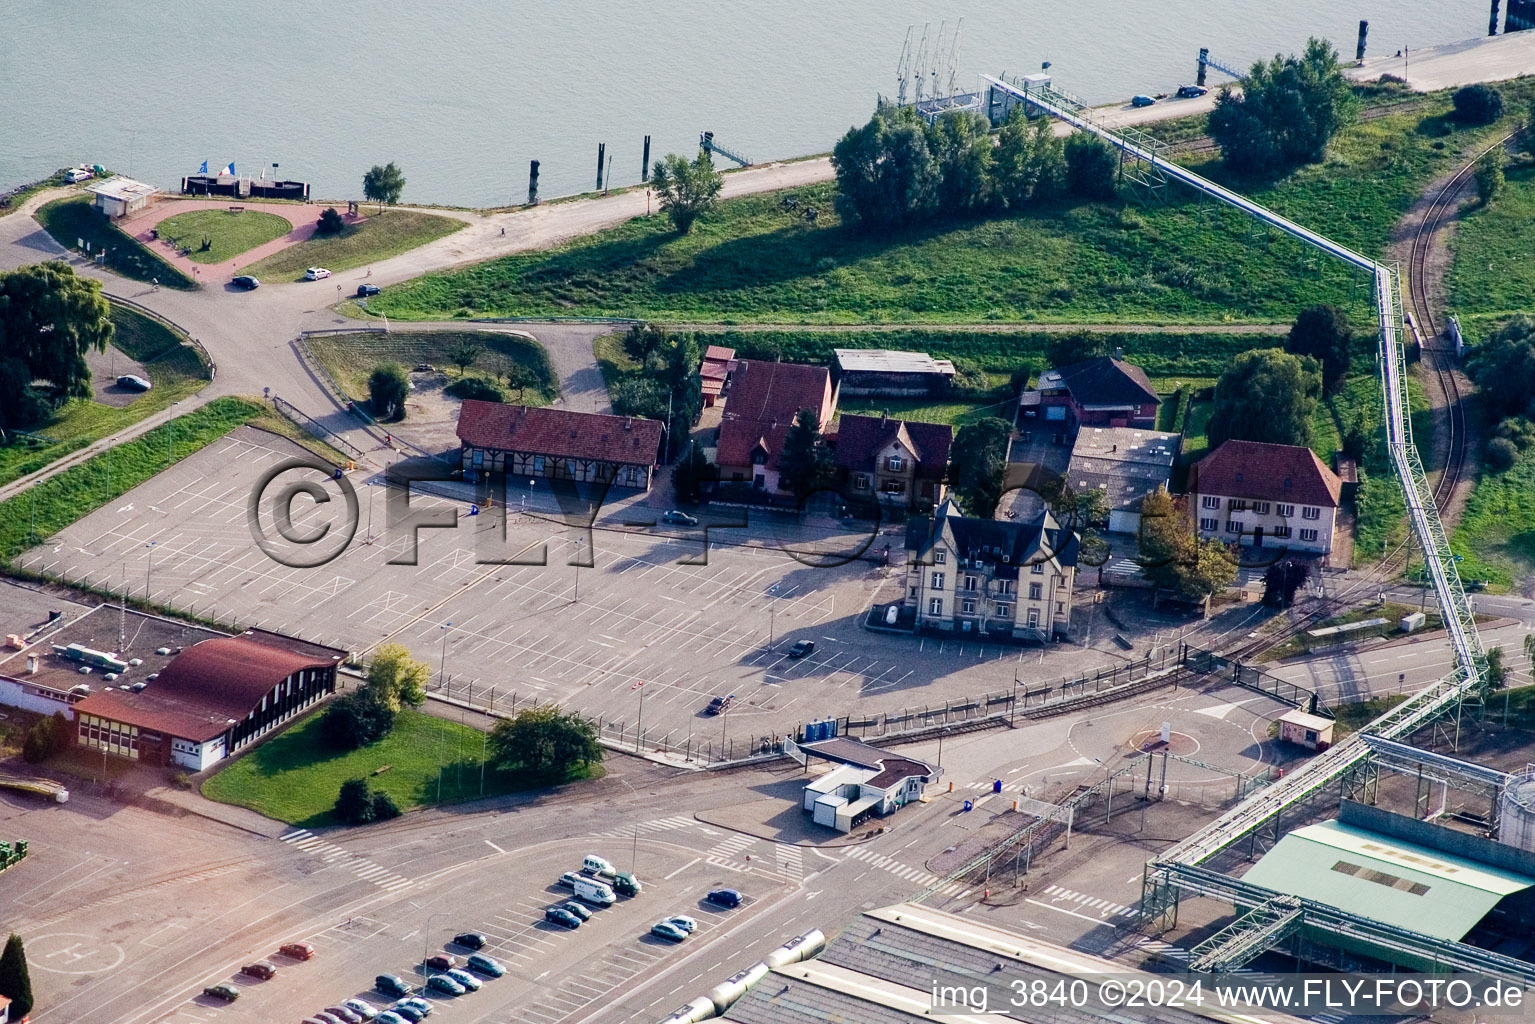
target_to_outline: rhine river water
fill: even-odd
[[[594,187],[597,143],[606,141],[615,185],[639,180],[643,135],[653,135],[652,155],[693,151],[701,129],[758,162],[826,151],[850,124],[867,118],[878,93],[894,94],[896,68],[908,26],[964,18],[958,82],[973,89],[979,72],[1027,73],[1050,60],[1057,85],[1095,103],[1192,82],[1198,48],[1239,67],[1322,34],[1351,59],[1358,18],[1370,19],[1369,55],[1477,37],[1486,32],[1487,0],[772,0],[323,0],[210,3],[204,0],[7,0],[0,35],[0,190],[69,164],[97,162],[169,189],[206,160],[213,171],[232,161],[240,173],[269,172],[313,182],[315,197],[355,198],[366,167],[395,159],[407,175],[405,201],[472,206],[503,205],[524,200],[529,159],[541,160],[541,193],[546,198]]]

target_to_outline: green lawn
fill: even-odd
[[[446,363],[448,357],[462,340],[482,346],[480,358],[467,369],[467,375],[491,379],[506,359],[530,369],[541,383],[522,394],[501,389],[506,400],[536,406],[549,404],[560,396],[559,383],[546,350],[538,343],[507,333],[487,331],[420,331],[396,330],[386,333],[313,336],[305,341],[310,352],[355,401],[366,400],[368,377],[380,363],[394,360],[409,370],[419,363],[430,363],[456,378],[459,368]]]
[[[845,414],[878,415],[888,413],[893,417],[917,422],[948,423],[956,429],[989,417],[999,417],[1011,423],[1016,412],[1017,398],[1005,385],[988,394],[956,394],[945,400],[938,398],[883,398],[876,396],[849,396],[839,400],[836,419]]]
[[[1485,208],[1473,201],[1468,207],[1450,243],[1457,257],[1447,278],[1450,312],[1473,312],[1478,320],[1497,321],[1521,312],[1530,313],[1530,296],[1535,293],[1535,204],[1535,162],[1521,162],[1506,170],[1506,191]]]
[[[1506,588],[1535,571],[1535,450],[1520,453],[1513,468],[1500,474],[1484,467],[1476,487],[1470,493],[1467,508],[1452,538],[1452,549],[1464,559],[1458,567],[1463,580],[1487,580],[1495,588]]]
[[[73,399],[58,409],[50,420],[33,428],[33,439],[15,438],[11,444],[0,444],[0,485],[25,476],[102,437],[108,436],[197,392],[208,383],[208,373],[195,349],[161,323],[118,304],[110,310],[115,327],[115,348],[144,365],[154,387],[124,407],[116,407],[85,399]]]
[[[107,266],[115,272],[131,279],[147,282],[157,280],[162,286],[191,290],[195,285],[192,279],[120,230],[92,207],[89,194],[58,199],[41,207],[35,215],[46,231],[60,244],[73,251],[82,252],[80,241],[86,243],[91,253],[108,252]]]
[[[160,237],[190,250],[189,258],[195,262],[209,264],[222,262],[289,233],[293,228],[290,222],[274,214],[247,209],[239,212],[203,209],[188,211],[160,221],[157,227]],[[205,241],[211,247],[203,250]]]
[[[203,783],[202,794],[213,800],[245,806],[273,818],[306,827],[335,824],[332,809],[341,785],[351,778],[366,777],[374,789],[389,792],[401,809],[475,799],[481,796],[482,732],[450,721],[407,709],[402,711],[390,736],[361,750],[340,753],[324,746],[320,737],[320,714],[313,714],[229,765]],[[488,797],[535,787],[527,778],[486,768],[483,794]],[[602,766],[592,766],[589,777],[601,777]],[[388,770],[376,775],[371,773],[387,764]]]
[[[467,227],[467,222],[457,218],[401,209],[391,209],[381,214],[374,214],[359,223],[346,226],[340,234],[304,240],[245,268],[246,273],[278,279],[300,277],[309,266],[322,266],[334,271],[355,268],[395,256]]]
[[[261,414],[264,408],[259,402],[225,396],[80,463],[0,503],[0,559],[8,561],[195,452]]]
[[[859,232],[841,224],[833,209],[833,184],[796,189],[800,203],[823,211],[817,227],[783,212],[778,194],[727,201],[686,236],[677,236],[663,216],[642,218],[549,250],[513,255],[468,268],[435,274],[391,288],[371,305],[394,318],[553,314],[638,316],[673,321],[826,322],[1126,321],[1215,323],[1288,321],[1302,305],[1325,301],[1349,307],[1363,323],[1371,320],[1368,285],[1334,262],[1305,257],[1298,243],[1259,231],[1240,215],[1171,187],[1167,202],[1147,208],[1094,204],[1053,206],[1015,216],[936,223],[889,236]],[[1420,112],[1365,121],[1341,132],[1325,161],[1272,182],[1231,179],[1215,158],[1203,158],[1201,169],[1344,243],[1376,253],[1429,178],[1452,165],[1463,145],[1496,129],[1469,129]]]

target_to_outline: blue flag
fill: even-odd
[[[200,174],[207,174],[208,170],[208,163],[206,158],[202,163],[200,168],[198,172]]]

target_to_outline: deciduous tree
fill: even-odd
[[[403,367],[399,363],[387,362],[376,367],[370,376],[368,384],[370,409],[375,417],[382,419],[400,419],[404,417],[406,399],[410,388],[409,379]]]
[[[715,205],[723,185],[722,176],[714,167],[707,151],[701,148],[692,162],[678,154],[670,154],[654,163],[650,185],[658,196],[660,208],[669,216],[679,233],[688,234],[697,219]]]
[[[831,453],[821,434],[817,409],[805,408],[798,412],[794,422],[785,435],[780,461],[780,476],[783,487],[796,495],[803,496],[830,482],[833,466]]]
[[[484,346],[478,342],[470,339],[462,339],[455,344],[450,354],[450,360],[459,370],[461,375],[479,359],[484,350]]]
[[[525,772],[539,778],[561,779],[578,769],[602,762],[603,752],[593,724],[575,713],[561,711],[557,705],[547,704],[523,710],[512,719],[497,722],[488,739],[490,761],[501,770]]]
[[[385,165],[375,165],[363,175],[363,191],[365,198],[379,204],[381,214],[383,206],[397,204],[402,194],[406,181],[400,168],[392,161]]]
[[[0,273],[0,430],[33,427],[54,403],[73,397],[90,396],[90,373],[84,357],[89,350],[104,351],[115,335],[108,304],[97,281],[79,276],[64,262],[52,261]]]
[[[1074,194],[1094,201],[1112,201],[1116,196],[1116,181],[1117,159],[1113,150],[1096,136],[1080,131],[1067,138],[1064,147],[1066,187]]]
[[[408,648],[400,644],[384,644],[377,649],[369,666],[364,690],[372,700],[393,712],[398,712],[402,706],[420,707],[426,699],[426,686],[429,676],[429,666],[413,658]]]
[[[1535,320],[1522,314],[1512,318],[1484,341],[1472,347],[1466,359],[1467,373],[1478,386],[1490,413],[1498,418],[1535,414]]]
[[[1501,147],[1494,147],[1477,161],[1474,173],[1479,201],[1485,206],[1489,204],[1504,191],[1506,183],[1504,168],[1504,154]]]
[[[315,234],[323,236],[339,234],[345,227],[343,218],[334,207],[327,207],[320,215],[316,223]]]
[[[1211,449],[1230,439],[1237,439],[1291,445],[1307,445],[1310,439],[1310,421],[1317,408],[1322,392],[1320,364],[1308,356],[1295,356],[1278,349],[1263,349],[1238,354],[1216,384],[1212,413],[1206,427]]]
[[[865,125],[851,128],[835,145],[831,159],[838,181],[838,206],[845,221],[856,221],[869,230],[891,230],[927,218],[938,207],[942,173],[930,147],[926,127],[912,107],[881,106]]]
[[[1345,311],[1333,306],[1319,304],[1307,308],[1298,315],[1289,332],[1285,350],[1292,354],[1311,357],[1321,363],[1324,393],[1330,395],[1340,391],[1350,369],[1354,341],[1352,329]]]
[[[1504,106],[1502,94],[1498,89],[1485,83],[1476,83],[1459,88],[1453,95],[1454,116],[1464,123],[1479,125],[1490,124],[1502,117]]]
[[[1002,495],[1006,468],[1007,448],[1012,425],[999,417],[988,417],[961,428],[955,435],[950,454],[949,484],[967,514],[979,518],[992,518]]]
[[[1282,57],[1276,54],[1270,61],[1254,63],[1239,92],[1223,89],[1209,118],[1209,129],[1228,165],[1240,170],[1269,172],[1288,165],[1320,161],[1332,136],[1352,119],[1358,106],[1339,62],[1337,51],[1327,41],[1311,38],[1301,56]]]
[[[1008,119],[1000,129],[993,159],[993,199],[997,204],[1010,209],[1017,209],[1037,200],[1045,200],[1057,194],[1063,186],[1066,166],[1064,140],[1054,133],[1052,119],[1045,117],[1029,120],[1021,105],[1013,108]]]
[[[979,116],[969,112],[954,112],[936,118],[928,130],[928,140],[940,177],[939,209],[947,213],[963,213],[981,209],[991,202],[993,158],[994,147],[987,122]]]
[[[358,690],[335,698],[326,709],[320,721],[321,736],[326,745],[336,750],[353,750],[369,745],[386,736],[394,727],[396,712],[373,698],[367,690]]]
[[[372,796],[367,779],[355,778],[345,781],[341,786],[334,807],[335,814],[345,823],[354,825],[367,823],[374,820],[374,812]]]

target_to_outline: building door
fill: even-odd
[[[1256,548],[1263,548],[1263,542],[1264,528],[1260,525],[1254,527],[1253,538],[1253,546]]]

